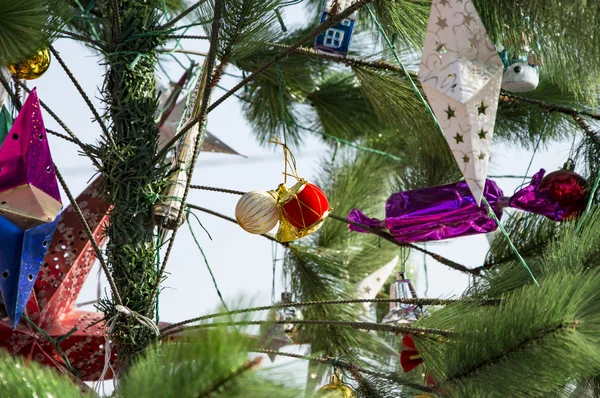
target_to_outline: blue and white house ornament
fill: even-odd
[[[527,92],[536,89],[539,83],[539,62],[537,57],[531,53],[527,56],[524,55],[510,58],[507,49],[502,49],[499,53],[501,59],[505,66],[502,78],[501,89],[511,92]],[[529,52],[526,47],[525,51]]]
[[[349,16],[330,28],[320,34],[315,40],[315,49],[323,53],[335,56],[344,57],[348,54],[356,19],[357,13],[356,11]],[[325,22],[328,18],[337,15],[344,10],[354,4],[357,0],[325,0],[321,19],[321,23]]]

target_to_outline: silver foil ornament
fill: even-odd
[[[287,307],[272,308],[269,314],[269,318],[278,322],[287,321],[292,321],[291,323],[287,323],[283,324],[283,328],[285,333],[290,337],[294,335],[298,329],[298,325],[293,322],[299,320],[303,320],[303,315],[301,309],[293,306],[285,306]],[[278,304],[288,304],[292,302],[292,294],[288,292],[282,292],[282,300]]]
[[[423,312],[422,308],[418,305],[395,302],[390,302],[390,310],[386,316],[384,317],[382,322],[388,324],[405,325],[409,325],[414,323],[422,316]],[[390,287],[390,299],[404,299],[417,298],[416,291],[413,286],[411,280],[405,278],[404,273],[397,273],[396,281],[393,282]]]
[[[283,292],[281,301],[274,304],[274,308],[270,309],[268,314],[266,323],[261,324],[260,331],[261,338],[259,345],[270,350],[277,351],[284,346],[293,344],[292,338],[296,333],[299,326],[292,321],[302,320],[303,316],[302,311],[298,308],[293,306],[283,307],[275,307],[278,305],[292,303],[292,294],[288,292]],[[276,354],[268,354],[269,358],[274,361]],[[282,323],[280,322],[290,321],[290,323]]]

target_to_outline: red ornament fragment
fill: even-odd
[[[324,219],[328,214],[330,210],[328,199],[320,188],[313,184],[301,181],[290,190],[290,197],[286,200],[282,206],[282,214],[294,227],[300,230],[312,227]]]
[[[404,372],[408,372],[418,366],[424,362],[414,343],[412,336],[408,335],[403,335],[403,349],[400,355],[400,362]]]
[[[546,175],[542,180],[539,187],[540,193],[545,193],[562,206],[566,207],[567,210],[564,216],[564,220],[584,211],[587,204],[588,196],[586,189],[587,181],[581,176],[574,172],[566,170],[559,170]]]

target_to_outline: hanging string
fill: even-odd
[[[396,51],[394,46],[387,35],[371,9],[370,5],[367,4],[365,7],[369,14],[372,21],[376,26],[383,38],[388,47],[391,51],[396,61],[399,65],[405,75],[413,90],[417,96],[424,105],[427,111],[431,117],[434,123],[443,136],[443,130],[433,111],[417,87],[412,78],[409,72],[405,67]]]
[[[160,270],[161,261],[160,250],[162,243],[162,237],[161,239],[162,232],[162,228],[158,228],[157,235],[157,243],[156,248],[157,246],[156,261],[156,268],[157,276]],[[159,311],[160,291],[156,294],[155,313],[156,323],[159,323],[160,320]]]
[[[417,87],[408,71],[405,67],[397,53],[393,45],[371,9],[370,5],[365,5],[371,19],[379,31],[388,47],[391,51],[395,59],[403,71],[413,90],[428,112],[439,132],[444,136],[444,131],[430,106]],[[519,259],[529,274],[536,285],[539,286],[538,282],[517,249],[512,242],[508,234],[490,206],[485,197],[482,197],[482,201],[487,207],[489,216],[495,221],[513,251]]]
[[[425,282],[425,289],[424,296],[426,297],[428,296],[429,284],[428,270],[427,261],[427,256],[424,252],[423,255],[424,272]],[[427,250],[427,243],[424,243],[424,250]]]
[[[275,303],[275,288],[276,272],[277,254],[277,250],[278,246],[275,242],[271,242],[272,248],[272,283],[271,300],[271,304]]]
[[[207,258],[194,232],[189,219],[189,216],[192,215],[205,231],[206,231],[199,219],[196,215],[192,212],[188,208],[186,212],[187,224],[191,234],[204,260],[219,298],[224,308],[228,311],[229,310],[224,300],[215,277]]]
[[[103,370],[94,389],[99,393],[100,386],[104,387],[104,380],[109,369],[115,376],[116,374],[115,370],[113,367],[111,361],[112,352],[110,335],[113,334],[119,315],[124,315],[127,317],[131,317],[138,321],[142,325],[152,330],[157,337],[160,335],[160,331],[156,323],[151,319],[134,311],[123,305],[116,305],[115,308],[118,313],[109,319],[106,324],[108,330],[105,334],[105,362]],[[113,381],[117,380],[113,377]]]
[[[494,220],[507,241],[511,249],[517,257],[524,267],[532,279],[536,286],[540,286],[532,272],[518,250],[514,245],[509,235],[497,217],[491,206],[484,196],[482,197],[482,201],[487,208],[488,212],[488,216]]]
[[[287,117],[285,113],[285,106],[284,97],[287,85],[280,67],[279,58],[276,57],[276,62],[275,62],[277,74],[278,81],[279,95],[279,99],[281,111],[281,119],[283,120],[284,124],[283,132],[284,136],[284,143],[287,143],[287,126],[290,121]]]
[[[286,144],[275,137],[267,142],[282,146],[284,155],[284,185],[287,181],[287,176],[291,176],[297,180],[300,180],[300,176],[299,178],[296,167],[296,161],[294,155]],[[291,174],[287,172],[289,167]]]

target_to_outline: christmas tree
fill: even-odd
[[[600,274],[595,266],[600,238],[600,216],[597,207],[600,167],[597,105],[600,79],[599,4],[579,1],[413,0],[0,0],[0,224],[4,241],[0,246],[0,290],[2,294],[0,396],[98,396],[89,382],[118,381],[113,395],[121,397],[302,397],[395,397],[600,396]],[[273,261],[273,278],[278,267],[286,279],[282,300],[261,306],[225,304],[211,270],[211,277],[224,305],[215,312],[168,325],[158,320],[158,308],[179,231],[189,227],[200,252],[189,261],[207,264],[195,218],[202,213],[236,224],[284,252],[283,264]],[[243,192],[223,178],[218,186],[195,185],[201,151],[236,152],[206,129],[212,114],[227,101],[238,101],[258,143],[276,150],[281,160],[282,184],[267,191]],[[507,197],[487,170],[496,148],[519,148],[533,158],[538,150],[558,142],[570,148],[564,170],[524,170],[522,187]],[[61,66],[65,86],[74,87],[80,97],[64,98],[63,103],[82,102],[101,133],[94,138],[72,131],[44,95],[27,82],[41,77],[51,64]],[[410,275],[410,253],[417,253],[471,279],[470,287],[457,298],[417,297]],[[52,160],[46,133],[69,142],[94,166],[95,178],[78,197]],[[106,71],[100,90],[101,107],[72,71],[56,44],[69,39],[95,52]],[[427,242],[487,234],[492,242],[483,264],[473,267],[436,253]],[[94,313],[75,309],[75,301],[96,260],[109,284]],[[305,388],[295,388],[281,379],[282,370],[264,366],[266,357],[288,357],[309,363]],[[294,155],[315,136],[327,149],[318,178],[308,179]],[[189,200],[192,189],[240,197],[237,207],[225,215]],[[293,344],[311,347],[299,355],[281,348]],[[43,127],[52,118],[63,131]],[[190,50],[201,42],[207,52]]]

